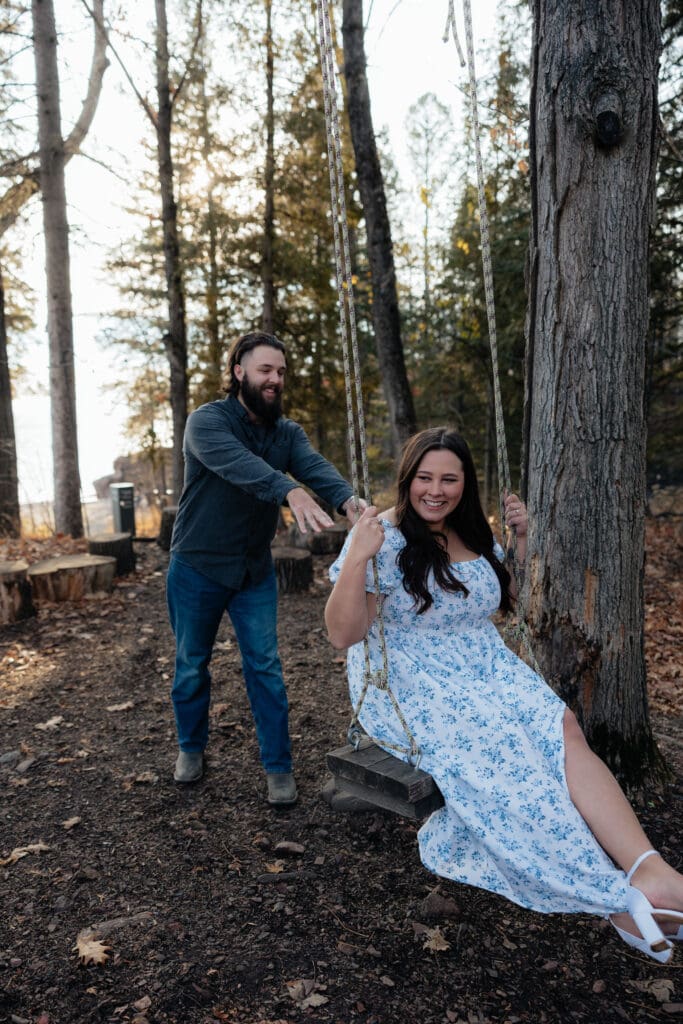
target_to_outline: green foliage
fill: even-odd
[[[466,142],[470,159],[453,206],[452,222],[444,245],[431,257],[436,264],[430,309],[423,302],[408,304],[405,308],[406,343],[419,423],[426,425],[449,422],[468,437],[484,475],[484,498],[488,501],[494,492],[495,440],[493,427],[491,363],[482,267],[478,202],[471,127],[468,123]],[[486,202],[490,226],[500,379],[513,481],[519,469],[523,389],[524,325],[526,305],[524,270],[528,244],[529,206],[526,155],[525,94],[528,80],[526,67],[516,51],[515,39],[503,33],[493,83],[480,94],[480,139],[483,151]]]

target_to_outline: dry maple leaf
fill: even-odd
[[[429,930],[427,939],[423,944],[423,948],[435,951],[444,951],[450,949],[450,944],[445,938],[438,927]]]
[[[266,871],[269,873],[279,873],[283,872],[285,868],[285,863],[281,860],[277,860],[277,861],[270,863],[265,864]]]
[[[91,933],[86,933],[78,935],[76,945],[72,948],[77,951],[80,960],[83,965],[94,964],[102,965],[108,958],[110,947],[106,945]]]

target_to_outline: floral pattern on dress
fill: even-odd
[[[626,910],[627,879],[604,852],[570,798],[564,767],[563,703],[544,680],[506,646],[491,619],[500,602],[500,584],[484,556],[452,566],[470,594],[446,592],[430,581],[434,603],[423,615],[416,615],[412,597],[406,592],[395,558],[406,542],[401,531],[384,519],[385,541],[376,558],[389,668],[389,684],[421,751],[420,767],[432,775],[446,802],[426,820],[417,834],[422,864],[437,875],[495,892],[526,908],[542,912],[587,912],[604,916]],[[359,716],[364,730],[381,745],[407,746],[405,734],[387,694],[370,685]],[[347,661],[350,697],[356,707],[366,674],[363,642],[348,649]],[[377,619],[368,632],[371,669],[382,667]],[[349,537],[329,573],[335,583],[351,542]],[[368,563],[366,591],[375,593],[372,565]],[[497,558],[504,555],[496,544]]]

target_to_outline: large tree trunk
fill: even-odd
[[[33,0],[32,7],[38,112],[40,183],[42,193],[46,262],[51,409],[53,444],[54,513],[56,531],[78,537],[83,535],[78,459],[69,250],[69,233],[67,220],[64,172],[64,145],[61,133],[60,100],[56,31],[52,0]]]
[[[172,110],[169,77],[168,33],[165,0],[155,0],[156,22],[156,70],[158,103],[157,120],[157,144],[159,180],[161,193],[164,259],[169,311],[169,329],[163,338],[170,367],[170,393],[173,428],[173,491],[176,502],[182,488],[184,471],[182,449],[183,434],[187,417],[187,352],[184,299],[177,225],[177,208],[174,196],[174,174],[171,147]]]
[[[361,200],[365,218],[373,295],[373,316],[380,370],[390,417],[393,447],[396,454],[407,437],[416,431],[416,418],[405,366],[401,335],[392,242],[383,179],[374,133],[366,71],[362,0],[343,0],[343,20],[344,72],[346,81],[349,119]]]
[[[531,109],[532,227],[530,258],[530,306],[527,343],[526,478],[531,515],[526,602],[538,660],[548,680],[577,712],[592,745],[628,787],[638,787],[659,763],[648,720],[643,643],[643,601],[645,432],[643,402],[648,304],[648,237],[653,215],[657,129],[657,76],[660,47],[660,16],[658,0],[597,0],[593,4],[533,0],[534,26]]]
[[[274,146],[274,105],[273,84],[274,68],[272,22],[272,0],[265,0],[266,16],[266,34],[265,38],[266,52],[266,147],[264,177],[265,204],[261,270],[263,291],[262,328],[265,332],[272,334],[274,329],[274,313],[275,295],[273,253],[274,231],[274,189],[275,169]]]
[[[0,537],[5,536],[18,537],[20,533],[20,511],[18,491],[17,456],[11,397],[11,383],[8,360],[4,293],[2,271],[0,266]]]

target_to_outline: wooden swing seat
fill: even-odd
[[[444,801],[441,793],[429,774],[402,761],[380,748],[370,738],[363,738],[357,750],[351,745],[347,745],[327,754],[327,764],[339,792],[349,794],[378,809],[392,812],[415,821],[421,820],[443,805]]]

